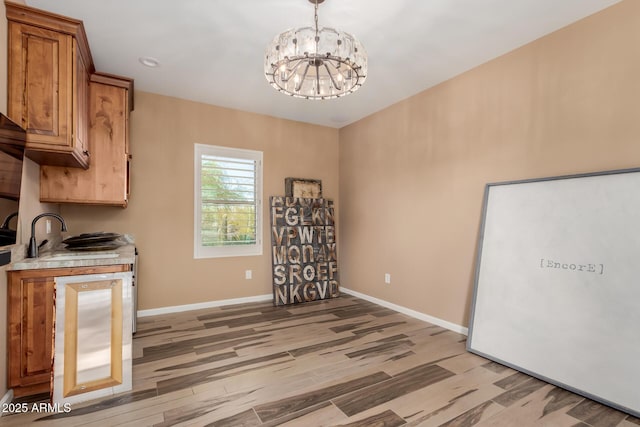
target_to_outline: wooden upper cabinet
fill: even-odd
[[[94,68],[83,25],[81,21],[49,13],[11,2],[5,2],[8,22],[8,87],[8,116],[27,131],[25,154],[38,163],[87,169],[89,165],[87,111],[89,91],[89,77]]]
[[[5,153],[0,151],[0,197],[15,200],[19,199],[20,194],[22,171],[22,160],[19,160]]]
[[[92,155],[91,166],[87,170],[65,167],[41,166],[40,189],[40,200],[44,202],[107,205],[124,207],[128,204],[129,184],[129,116],[133,101],[133,80],[127,78],[100,73],[95,73],[90,76],[89,93],[89,128],[88,132],[90,148]]]

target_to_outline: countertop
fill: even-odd
[[[135,260],[135,246],[132,244],[126,244],[114,250],[102,251],[90,251],[84,252],[61,249],[48,251],[44,251],[36,258],[25,258],[14,262],[8,266],[8,270],[20,270],[37,269],[60,268],[85,267],[111,265],[134,264]]]

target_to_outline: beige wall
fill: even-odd
[[[474,278],[474,269],[484,187],[486,183],[640,166],[640,126],[638,103],[640,96],[640,0],[626,0],[610,8],[481,66],[340,130],[341,272],[343,286],[461,325],[467,326]],[[384,273],[391,273],[392,284],[384,285]]]
[[[284,179],[289,176],[322,179],[324,196],[338,200],[338,130],[295,122],[141,92],[135,92],[135,108],[131,120],[132,174],[131,201],[126,209],[105,207],[62,205],[61,210],[67,222],[70,234],[94,231],[110,231],[133,234],[140,252],[139,279],[139,309],[146,309],[267,294],[271,294],[271,272],[269,222],[267,214],[268,196],[284,194]],[[193,185],[194,143],[226,146],[264,151],[264,252],[262,256],[194,260],[193,255]],[[253,279],[245,280],[246,269],[253,270]]]

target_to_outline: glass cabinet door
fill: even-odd
[[[97,274],[78,276],[56,277],[56,316],[52,403],[73,403],[121,392],[132,389],[131,370],[132,348],[132,312],[131,271],[121,273]]]

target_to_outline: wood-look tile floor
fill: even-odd
[[[0,417],[1,426],[24,426],[33,423],[43,426],[360,426],[553,426],[638,427],[640,420],[467,352],[463,336],[348,295],[335,299],[288,307],[274,307],[268,302],[237,305],[140,319],[134,341],[134,390],[116,396],[74,405],[69,413],[31,413]]]

